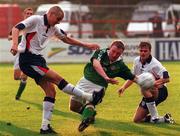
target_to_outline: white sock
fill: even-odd
[[[69,95],[74,95],[78,97],[82,98],[88,101],[92,101],[93,97],[92,99],[92,94],[88,93],[85,92],[80,89],[69,83],[61,90],[64,91],[66,93],[71,94]]]
[[[54,107],[54,103],[48,101],[44,101],[43,104],[43,108],[42,123],[41,127],[43,130],[47,130],[48,128],[48,124],[50,124],[50,119],[51,121],[52,114]]]
[[[158,117],[158,113],[155,103],[155,101],[151,102],[146,102],[146,104],[148,108],[150,115],[151,113],[151,118],[154,119]]]
[[[164,123],[165,121],[165,120],[163,116],[159,116],[159,118],[157,122],[160,123]]]

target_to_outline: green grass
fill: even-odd
[[[117,136],[121,135],[123,136],[127,135],[136,136],[144,135],[157,136],[163,135],[170,136],[180,135],[180,77],[179,62],[173,63],[163,63],[166,67],[170,73],[171,77],[171,81],[168,85],[169,91],[169,96],[167,100],[158,106],[159,113],[163,115],[167,112],[171,113],[176,122],[176,125],[164,124],[145,124],[147,123],[137,124],[133,123],[132,120],[134,112],[141,99],[141,95],[138,89],[137,85],[131,86],[125,93],[123,97],[119,97],[116,91],[119,87],[117,85],[110,85],[106,93],[105,97],[103,101],[97,108],[98,113],[96,123],[85,130],[84,132],[80,133],[78,132],[77,128],[80,122],[80,116],[76,114],[69,111],[69,96],[63,93],[57,89],[57,95],[56,100],[55,109],[53,113],[52,124],[54,128],[59,134],[61,136],[80,136],[78,135],[87,136]],[[42,107],[42,101],[44,96],[43,92],[40,87],[37,86],[33,80],[29,78],[26,90],[25,90],[20,101],[15,101],[15,96],[18,86],[19,82],[13,80],[13,70],[12,65],[4,64],[0,64],[0,136],[38,136],[41,123]],[[55,70],[60,74],[65,77],[68,81],[74,84],[79,80],[82,75],[84,64],[57,64],[55,65],[49,65],[49,67]],[[123,83],[123,80],[120,80],[119,86]],[[12,125],[6,125],[9,121]],[[30,109],[26,110],[29,105]],[[131,63],[129,66],[131,67]]]

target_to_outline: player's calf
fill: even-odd
[[[79,126],[78,129],[80,132],[86,129],[89,125],[94,123],[95,119],[96,111],[95,112],[95,107],[91,104],[87,104],[84,109],[82,113],[82,121]]]

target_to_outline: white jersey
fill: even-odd
[[[140,56],[139,56],[135,58],[133,68],[132,73],[136,75],[139,75],[144,72],[149,72],[153,74],[156,79],[163,78],[163,72],[167,71],[157,59],[153,57],[152,58],[149,62],[147,62],[143,65],[140,60]]]
[[[26,44],[25,46],[26,50],[27,50],[32,53],[37,55],[41,54],[41,51],[45,48],[47,44],[44,44],[48,39],[54,36],[55,36],[60,39],[62,39],[67,36],[66,35],[63,31],[55,26],[50,26],[48,25],[47,16],[45,15],[41,16],[37,15],[32,15],[34,16],[31,16],[19,23],[21,23],[25,25],[25,30],[24,35],[21,41],[21,44]]]

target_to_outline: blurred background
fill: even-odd
[[[73,0],[69,1],[51,0],[0,0],[0,24],[1,22],[0,31],[0,37],[7,37],[8,32],[10,31],[13,25],[14,25],[22,19],[22,11],[27,7],[32,7],[36,14],[44,14],[49,8],[53,4],[57,4],[60,6],[65,7],[64,9],[66,13],[65,14],[64,22],[66,26],[63,26],[65,30],[73,36],[81,38],[85,37],[92,38],[98,38],[109,37],[114,38],[121,37],[138,37],[142,36],[149,37],[175,37],[179,36],[177,26],[179,22],[180,14],[180,0],[144,0],[146,1],[138,0],[92,0]]]
[[[65,14],[63,21],[58,26],[65,31],[68,35],[76,38],[80,38],[86,41],[95,42],[101,45],[102,48],[107,47],[115,39],[121,39],[127,44],[126,49],[123,55],[125,60],[131,63],[138,54],[138,44],[140,41],[145,39],[150,41],[153,47],[152,54],[159,60],[165,61],[180,60],[180,43],[179,39],[180,35],[180,0],[73,0],[69,1],[53,0],[0,0],[0,45],[8,45],[6,46],[0,46],[0,62],[12,62],[13,58],[9,52],[11,42],[7,40],[8,35],[14,25],[21,21],[23,17],[22,16],[23,10],[28,7],[32,7],[35,14],[42,15],[46,13],[49,8],[55,5],[60,6],[63,10]],[[74,62],[74,56],[76,56],[76,62],[87,62],[92,54],[92,51],[86,49],[81,47],[68,47],[56,41],[50,41],[47,49],[45,49],[45,57],[48,62],[61,62],[68,63]]]

